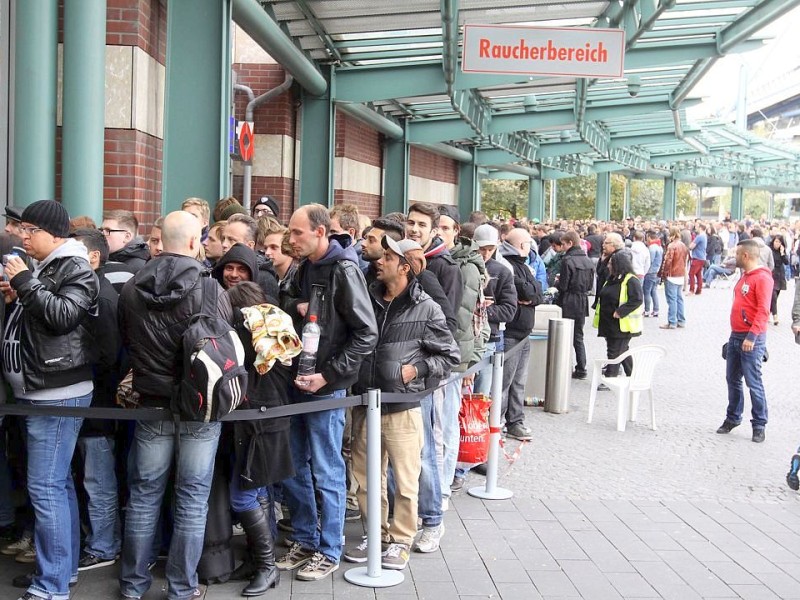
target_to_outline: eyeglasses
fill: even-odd
[[[36,233],[40,231],[43,231],[43,229],[38,227],[24,227],[20,226],[20,231],[27,235],[31,236]]]
[[[124,233],[128,231],[121,229],[113,229],[109,228],[105,227],[107,228],[98,228],[98,229],[103,235],[108,236],[112,233],[115,233],[119,232]]]

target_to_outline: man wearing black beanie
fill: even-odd
[[[31,270],[19,256],[10,255],[4,270],[9,283],[1,288],[10,304],[3,334],[3,372],[19,404],[78,407],[90,406],[93,388],[90,350],[93,343],[86,322],[96,311],[99,282],[89,263],[86,247],[75,239],[69,239],[69,214],[59,202],[42,199],[24,208],[20,229],[24,248],[34,262]],[[36,572],[31,576],[28,590],[20,600],[43,598],[65,599],[69,597],[69,585],[77,574],[80,544],[78,508],[70,467],[82,418],[32,415],[26,417],[28,465],[28,491],[35,514]]]

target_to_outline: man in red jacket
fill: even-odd
[[[750,392],[752,408],[752,441],[758,443],[764,442],[768,412],[761,373],[761,365],[766,349],[765,344],[773,282],[771,271],[766,267],[760,265],[759,245],[750,239],[739,243],[736,249],[736,266],[743,270],[743,275],[736,285],[734,291],[734,299],[730,317],[731,333],[727,346],[726,375],[728,390],[728,406],[725,420],[718,430],[717,434],[726,434],[740,424],[744,406],[743,378]]]

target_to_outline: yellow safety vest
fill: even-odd
[[[628,315],[619,319],[620,332],[637,333],[643,332],[643,315],[644,309],[643,304],[641,304]],[[624,305],[628,300],[627,283],[630,278],[635,276],[631,274],[627,274],[621,284],[619,306]],[[599,327],[600,311],[600,304],[598,300],[593,321],[593,325],[595,328]]]

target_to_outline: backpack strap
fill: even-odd
[[[211,317],[216,316],[218,311],[218,304],[220,287],[216,280],[207,278],[200,278],[202,299],[200,314]]]

